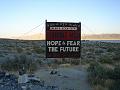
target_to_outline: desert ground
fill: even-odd
[[[81,58],[56,58],[46,59],[45,56],[45,41],[43,40],[20,40],[4,39],[0,39],[0,66],[1,72],[3,71],[10,74],[15,75],[17,79],[19,77],[19,73],[18,73],[24,66],[25,70],[25,74],[34,74],[40,81],[44,81],[44,83],[43,87],[34,84],[34,85],[30,84],[29,90],[39,90],[37,89],[44,90],[112,90],[118,90],[120,89],[119,84],[119,78],[120,72],[119,74],[120,58],[120,43],[118,42],[113,43],[115,42],[96,41],[82,40],[81,53]],[[0,86],[1,90],[9,90],[8,88],[6,89],[6,82],[3,83],[3,78],[1,78],[0,81]],[[15,89],[14,85],[13,84],[14,89],[12,90],[20,90],[20,88]],[[11,83],[7,83],[8,86]],[[114,89],[117,87],[119,89]],[[56,73],[51,73],[51,72],[55,72]]]

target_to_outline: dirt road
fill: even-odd
[[[56,70],[58,71],[57,74],[50,74],[51,70],[47,69],[49,70],[42,69],[36,72],[36,74],[40,79],[45,81],[45,85],[49,85],[58,86],[60,90],[91,90],[91,89],[87,81],[87,73],[85,69],[83,68],[66,67],[65,67],[61,67]]]

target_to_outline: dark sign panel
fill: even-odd
[[[81,45],[81,23],[77,23],[61,22],[46,22],[46,58],[78,58],[80,57]]]

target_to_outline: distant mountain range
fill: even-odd
[[[41,33],[36,33],[38,34],[26,35],[27,36],[24,35],[19,37],[15,37],[11,39],[16,39],[29,40],[45,40],[45,35]]]
[[[82,35],[82,39],[85,40],[120,40],[120,34],[85,34],[87,35]],[[40,33],[36,33],[38,34],[28,35],[29,36],[16,37],[14,37],[18,39],[29,40],[45,40],[45,35]],[[13,37],[13,39],[14,39],[14,38]]]
[[[84,35],[83,34],[82,39],[84,39],[87,40],[85,39],[90,40],[120,40],[120,34],[94,34],[90,35]]]

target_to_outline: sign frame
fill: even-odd
[[[80,58],[81,56],[81,22],[77,23],[73,22],[47,22],[47,19],[45,23],[46,33],[46,37],[45,35],[46,39],[46,58]],[[70,41],[80,42],[79,43],[79,45],[77,46],[76,45],[70,46],[68,47],[72,48],[76,47],[76,48],[78,47],[79,49],[76,49],[76,52],[72,52],[72,51],[62,53],[60,52],[51,52],[51,53],[48,51],[48,41],[52,42],[52,41],[56,42],[60,41],[64,42],[64,41],[68,43]],[[53,42],[53,46],[51,48],[54,47],[62,48],[57,44],[55,46]],[[54,51],[57,50],[56,48]],[[63,32],[63,37],[62,35]],[[64,36],[67,35],[66,37]],[[74,35],[72,36],[69,35]],[[62,45],[64,46],[63,43]],[[49,49],[50,51],[50,47]],[[61,50],[60,48],[59,50]],[[62,34],[59,34],[60,33]],[[52,55],[49,55],[50,54]]]

